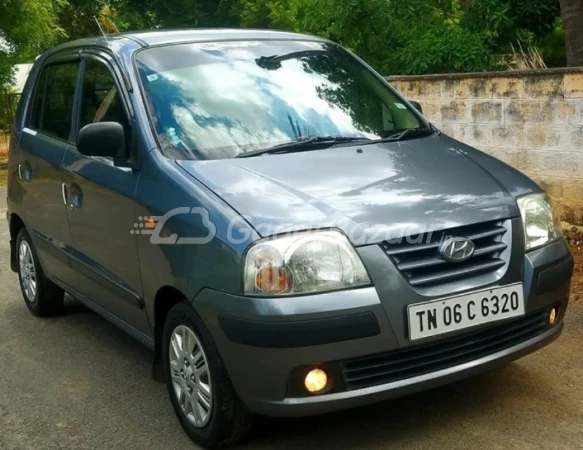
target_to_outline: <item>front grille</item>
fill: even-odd
[[[507,244],[502,241],[503,235],[508,231],[501,221],[483,223],[413,236],[408,237],[397,243],[389,242],[384,242],[382,246],[387,255],[393,260],[397,267],[405,276],[411,285],[418,287],[425,287],[474,276],[495,271],[504,266],[505,262],[501,257],[502,252],[507,248]],[[467,260],[462,262],[449,262],[439,256],[438,250],[442,242],[449,237],[463,237],[472,241],[475,246],[475,254]]]
[[[345,384],[347,390],[353,390],[402,380],[441,370],[468,362],[500,351],[530,339],[540,334],[548,327],[547,316],[549,311],[545,310],[534,314],[496,326],[472,333],[429,344],[411,347],[387,353],[341,362],[341,367]]]

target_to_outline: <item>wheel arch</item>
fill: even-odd
[[[164,383],[164,378],[162,366],[162,338],[164,323],[169,311],[176,305],[188,299],[187,296],[175,287],[167,285],[158,289],[154,298],[154,315],[153,322],[155,349],[154,360],[152,374],[153,378],[160,383]]]
[[[21,217],[14,213],[12,213],[9,218],[10,247],[10,267],[13,272],[17,272],[18,270],[16,258],[16,241],[18,234],[22,228],[25,228],[25,224]]]

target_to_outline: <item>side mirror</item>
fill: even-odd
[[[423,110],[421,104],[419,102],[415,101],[409,101],[410,104],[422,114],[423,114]]]
[[[79,132],[76,145],[79,152],[84,155],[89,156],[94,156],[118,158],[126,157],[127,153],[125,138],[125,133],[122,125],[116,122],[102,122],[85,125]]]

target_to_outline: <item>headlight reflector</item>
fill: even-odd
[[[525,236],[526,250],[530,250],[541,246],[562,237],[562,233],[560,219],[557,211],[550,197],[546,194],[532,194],[521,197],[517,201],[521,213]]]
[[[356,251],[343,234],[337,231],[317,231],[304,233],[262,241],[253,246],[247,253],[244,263],[244,294],[263,296],[296,295],[350,288],[370,284],[370,279]]]

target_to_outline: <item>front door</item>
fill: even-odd
[[[137,249],[137,235],[131,233],[137,220],[135,216],[134,196],[140,172],[128,168],[116,167],[111,158],[84,156],[72,146],[67,151],[63,165],[65,179],[70,195],[68,211],[69,223],[74,244],[72,264],[77,276],[73,288],[106,312],[145,335],[149,334],[149,326],[142,300],[142,288]],[[131,135],[128,114],[129,109],[120,92],[120,85],[117,81],[112,62],[103,57],[85,56],[82,71],[81,92],[77,106],[76,132],[89,123],[112,121],[122,123],[129,141]]]

